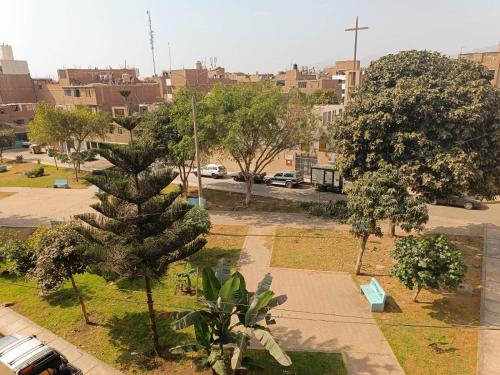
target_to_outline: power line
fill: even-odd
[[[364,320],[367,321],[348,321],[343,319],[337,320],[322,318],[316,318],[301,317],[286,315],[275,315],[271,314],[271,318],[282,319],[303,320],[317,322],[345,324],[377,325],[377,321],[370,321],[374,318],[364,316],[346,315],[331,313],[314,312],[281,308],[273,308],[273,310],[291,313],[301,313],[305,314],[327,316],[339,318],[348,318]],[[375,319],[382,325],[417,328],[428,328],[447,329],[458,328],[491,331],[499,331],[500,327],[492,326],[485,326],[469,324],[456,324],[440,325],[413,323],[403,323],[390,319],[382,318]],[[103,297],[92,295],[90,301],[94,299],[106,301],[111,301],[139,305],[144,305],[144,302],[130,300],[111,297]],[[187,311],[198,311],[197,309],[171,304],[166,304],[155,302],[154,306]],[[6,281],[6,283],[16,286],[39,290],[33,286],[15,283]],[[247,307],[250,305],[244,304],[234,304],[220,301],[220,304],[225,304],[235,306],[243,306]],[[129,291],[145,293],[144,291],[129,290]],[[189,298],[188,296],[170,296],[173,297],[180,297]],[[152,294],[158,294],[156,291]],[[195,299],[191,302],[197,302]]]

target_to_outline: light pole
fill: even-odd
[[[194,130],[195,152],[195,157],[197,166],[197,170],[198,190],[198,205],[202,207],[202,181],[201,177],[200,158],[197,127],[196,118],[196,99],[194,93],[192,96],[192,106],[193,124]]]

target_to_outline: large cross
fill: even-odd
[[[358,22],[358,16],[356,16],[356,23],[354,28],[349,28],[345,29],[346,33],[348,31],[355,31],[354,51],[353,70],[356,70],[356,65],[357,49],[357,45],[358,31],[361,30],[366,30],[369,28],[367,27],[359,27]]]

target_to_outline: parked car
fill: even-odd
[[[454,195],[447,197],[443,198],[439,198],[434,201],[433,204],[438,205],[454,206],[458,207],[462,207],[469,210],[474,209],[478,209],[481,207],[480,202],[471,197],[463,196],[458,196]]]
[[[43,343],[34,336],[24,336],[16,334],[0,338],[0,374],[33,375],[42,374],[65,375],[79,375],[83,373],[80,370],[69,364],[66,358],[59,352]]]
[[[25,148],[29,148],[31,144],[31,142],[27,141],[21,141],[21,146]]]
[[[29,150],[30,154],[41,154],[42,152],[42,146],[37,144],[30,144],[29,146]]]
[[[277,185],[284,186],[288,188],[292,188],[303,182],[304,180],[301,172],[293,170],[294,171],[280,171],[276,173],[272,176],[265,179],[266,185]]]
[[[266,173],[264,172],[260,173],[258,173],[253,175],[253,182],[256,183],[261,183],[265,181],[265,179]],[[232,177],[234,181],[244,182],[245,180],[243,173],[240,171],[238,172],[232,173],[231,176]]]
[[[203,176],[215,178],[222,178],[226,176],[227,175],[227,171],[225,167],[223,165],[219,164],[207,164],[209,165],[202,166],[200,169],[200,175]],[[193,172],[196,176],[197,174],[197,169],[196,168]]]

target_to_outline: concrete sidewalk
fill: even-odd
[[[286,303],[272,311],[278,323],[270,328],[285,350],[329,352],[343,353],[349,375],[403,375],[404,373],[385,338],[371,315],[367,301],[360,295],[358,287],[348,273],[322,272],[276,268],[270,267],[271,251],[268,246],[275,231],[275,226],[253,226],[249,229],[240,258],[238,268],[244,274],[249,290],[255,290],[257,284],[266,273],[270,272],[273,277],[272,290],[278,294],[285,294],[289,297]]]
[[[121,372],[94,357],[52,333],[48,330],[41,327],[19,314],[8,308],[0,307],[0,333],[4,335],[8,335],[16,333],[27,336],[32,335],[36,335],[38,339],[44,342],[64,355],[70,363],[81,370],[83,374],[94,375],[118,375],[122,374]]]
[[[500,229],[491,225],[486,225],[484,233],[483,276],[483,288],[481,298],[481,326],[486,327],[492,327],[499,330],[491,330],[485,329],[481,330],[479,335],[478,356],[478,375],[500,375]]]

